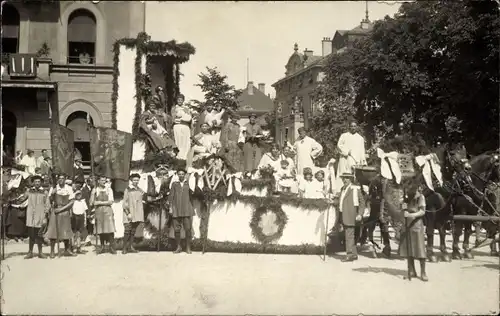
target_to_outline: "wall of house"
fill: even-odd
[[[50,56],[54,63],[67,64],[67,27],[69,15],[76,9],[85,9],[93,13],[96,18],[97,28],[97,38],[96,49],[97,65],[112,65],[112,44],[118,39],[126,37],[136,37],[138,33],[144,30],[144,15],[145,5],[137,1],[102,1],[97,4],[87,1],[64,1],[53,4],[45,3],[41,5],[13,3],[20,14],[20,38],[19,53],[36,53],[45,41],[51,50]]]
[[[276,134],[278,140],[283,139],[284,141],[286,127],[288,130],[288,141],[293,143],[297,136],[297,131],[299,127],[304,126],[308,128],[310,124],[311,102],[311,96],[318,85],[318,75],[323,69],[319,67],[311,69],[304,74],[302,85],[290,82],[292,80],[297,80],[293,77],[281,83],[275,87],[276,91],[275,106],[277,106],[278,102],[282,102],[282,120],[278,120],[279,123],[276,126]],[[294,98],[297,96],[301,98],[304,110],[303,121],[301,122],[297,121],[296,117],[291,116],[291,109],[294,103]],[[311,77],[313,78],[312,82],[308,82]]]

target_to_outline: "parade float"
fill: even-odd
[[[324,199],[304,199],[291,195],[278,195],[273,193],[274,181],[272,175],[263,175],[258,179],[247,178],[233,170],[224,157],[214,154],[195,161],[188,169],[188,178],[197,215],[193,220],[193,249],[214,252],[242,252],[323,254],[327,227],[335,223],[335,212],[332,203]],[[130,173],[138,172],[141,176],[140,185],[147,194],[159,196],[162,181],[170,182],[178,166],[185,166],[185,161],[180,161],[162,151],[155,150],[145,130],[141,126],[141,117],[147,103],[154,98],[153,89],[158,85],[163,87],[166,110],[170,110],[179,94],[180,66],[196,51],[190,43],[162,42],[151,41],[147,34],[141,33],[135,38],[119,39],[114,45],[114,69],[112,103],[112,128],[132,135],[133,143],[131,156]],[[159,200],[146,205],[146,223],[136,233],[136,237],[142,237],[141,245],[147,249],[167,249],[173,234],[168,216]],[[122,211],[119,199],[114,205],[117,238],[123,237]],[[120,192],[129,184],[125,181],[115,181],[115,191]],[[160,172],[167,175],[159,178]]]

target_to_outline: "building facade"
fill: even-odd
[[[333,39],[326,37],[322,39],[322,50],[321,55],[314,55],[313,51],[305,49],[303,53],[299,53],[298,43],[294,45],[294,52],[289,58],[286,66],[285,77],[280,79],[272,85],[276,91],[276,96],[274,102],[276,117],[276,121],[275,132],[277,141],[283,145],[287,142],[293,143],[298,135],[298,128],[303,127],[310,128],[311,118],[322,113],[322,106],[315,94],[315,90],[322,81],[324,77],[323,69],[330,54],[337,54],[345,52],[357,40],[369,34],[374,25],[365,17],[360,25],[352,30],[346,31],[339,30],[335,32]]]
[[[264,118],[266,114],[272,113],[274,109],[274,104],[269,94],[266,95],[265,87],[265,83],[259,83],[257,88],[255,87],[252,81],[249,81],[246,88],[241,90],[242,92],[238,99],[239,108],[238,113],[240,116],[239,124],[244,127],[249,121],[249,116],[254,113],[259,119],[259,123],[265,124]]]
[[[55,121],[73,130],[75,137],[75,146],[81,153],[84,161],[90,161],[89,133],[87,127],[87,115],[95,126],[111,127],[111,101],[113,70],[113,60],[112,45],[118,39],[128,37],[135,38],[139,32],[144,31],[145,4],[134,1],[114,1],[94,3],[90,1],[24,1],[3,4],[3,13],[10,18],[2,20],[2,46],[3,50],[2,67],[2,117],[3,149],[12,154],[18,151],[25,153],[29,149],[34,150],[37,156],[42,149],[50,149],[50,124]]]

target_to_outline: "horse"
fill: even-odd
[[[449,183],[453,181],[453,176],[456,171],[460,170],[461,166],[467,159],[467,152],[463,143],[453,144],[446,143],[434,149],[434,153],[439,161],[441,169],[443,186],[433,177],[433,184],[434,190],[432,190],[426,185],[421,167],[417,175],[419,183],[424,187],[423,193],[426,200],[426,212],[424,218],[426,229],[427,243],[426,247],[427,255],[427,259],[431,262],[437,262],[438,260],[434,253],[434,233],[436,229],[439,233],[440,243],[441,260],[447,262],[451,260],[446,248],[446,232],[448,228],[448,224],[451,220],[451,206],[454,196],[449,188]]]
[[[499,185],[500,181],[500,163],[499,159],[500,155],[499,151],[488,151],[471,159],[470,164],[471,168],[470,172],[472,177],[472,183],[477,190],[476,193],[477,194],[476,199],[479,206],[488,216],[500,216],[500,189]],[[484,227],[487,231],[487,238],[491,238],[492,240],[490,244],[490,255],[498,255],[497,245],[498,241],[495,237],[499,229],[500,221],[496,223],[492,222],[485,222]],[[480,225],[476,224],[476,248],[482,243],[478,238]]]

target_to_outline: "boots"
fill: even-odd
[[[123,255],[124,253],[124,255],[128,253],[129,241],[129,239],[127,233],[125,233],[123,238],[122,253]]]
[[[176,251],[175,249],[174,254],[180,253],[182,252],[181,241],[180,232],[175,232],[175,238],[177,246]]]
[[[37,242],[38,252],[38,258],[42,259],[46,259],[47,257],[47,256],[43,254],[42,248],[43,244],[42,245],[42,240],[40,240]]]
[[[422,281],[427,282],[428,280],[428,278],[426,274],[426,260],[424,259],[420,259],[421,273],[421,277]]]
[[[191,250],[191,234],[186,233],[186,252],[187,254],[191,254],[192,253]]]
[[[134,239],[134,235],[130,236],[129,237],[129,252],[132,253],[138,253],[139,251],[134,248],[133,243]]]
[[[117,253],[116,250],[116,246],[114,237],[112,234],[109,238],[110,249],[110,253],[114,255],[118,254]]]
[[[410,259],[410,276],[413,278],[415,278],[417,275],[415,267],[414,259]]]
[[[65,248],[64,255],[65,256],[69,257],[73,257],[77,255],[71,251],[71,246],[69,242],[69,240],[65,240],[64,243]]]

